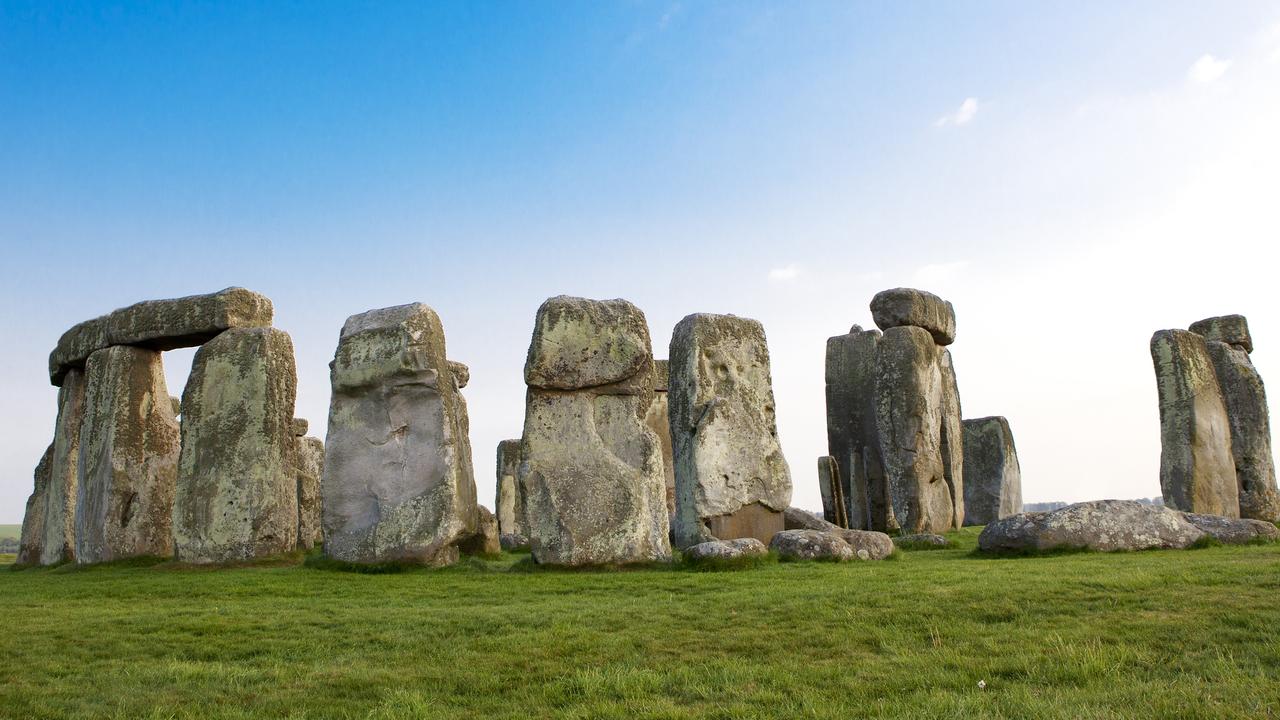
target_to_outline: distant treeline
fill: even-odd
[[[0,554],[17,554],[19,547],[19,539],[5,537],[7,538],[0,538]]]
[[[1073,503],[1055,501],[1050,502],[1030,503],[1024,503],[1023,508],[1023,512],[1029,512],[1050,511],[1065,507]],[[1134,501],[1145,504],[1161,506],[1165,505],[1161,497],[1155,497],[1153,498],[1138,498]]]

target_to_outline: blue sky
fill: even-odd
[[[394,3],[143,4],[1,2],[0,15],[0,329],[8,342],[0,363],[0,521],[19,521],[35,463],[52,433],[55,391],[44,382],[46,355],[66,326],[128,303],[242,285],[270,295],[300,359],[299,413],[322,432],[328,404],[327,366],[343,319],[366,309],[420,300],[436,307],[445,322],[451,356],[473,366],[469,396],[480,499],[491,503],[493,446],[521,431],[523,396],[521,369],[536,306],[554,293],[628,298],[646,311],[660,358],[676,322],[690,312],[729,312],[761,318],[771,339],[781,438],[796,480],[796,504],[818,506],[814,457],[823,452],[822,355],[826,337],[870,321],[867,303],[879,288],[915,284],[952,298],[960,316],[955,355],[966,416],[1008,414],[1020,445],[1027,500],[1158,495],[1158,422],[1147,342],[1152,331],[1231,311],[1250,315],[1263,377],[1280,375],[1280,323],[1273,297],[1280,155],[1280,10],[1272,3]],[[172,394],[179,394],[192,353],[166,355]]]

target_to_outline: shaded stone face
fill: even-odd
[[[706,523],[711,535],[718,538],[753,538],[766,542],[785,527],[784,513],[765,506],[760,503],[754,503],[744,506],[733,513],[706,518]]]
[[[40,564],[49,565],[75,561],[75,525],[81,428],[84,420],[85,378],[83,370],[73,369],[68,371],[59,390],[59,407],[54,436],[54,452],[51,462]]]
[[[886,331],[892,328],[912,326],[923,328],[929,332],[938,345],[946,346],[954,342],[956,334],[956,321],[954,309],[951,303],[925,291],[907,288],[884,290],[873,297],[871,309],[876,326]]]
[[[824,519],[829,522],[841,527],[845,527],[849,524],[846,505],[844,499],[843,489],[840,485],[840,478],[839,469],[834,457],[828,456],[820,456],[817,461],[818,478],[820,494],[823,504]]]
[[[675,328],[670,349],[669,419],[673,442],[676,492],[675,541],[681,548],[715,539],[730,539],[734,536],[716,536],[711,518],[735,517],[741,509],[756,503],[778,514],[789,506],[792,492],[791,475],[778,440],[768,351],[763,328],[758,321],[726,315],[696,314],[684,318]],[[721,520],[716,527],[733,534],[740,525]],[[752,523],[750,537],[761,531]]]
[[[985,551],[1051,550],[1061,548],[1089,549],[1100,551],[1126,551],[1161,548],[1180,549],[1188,547],[1201,538],[1204,533],[1185,519],[1181,513],[1169,508],[1124,500],[1105,500],[1074,504],[1051,512],[1037,512],[1016,514],[987,525],[979,536],[979,549]]]
[[[564,296],[549,298],[539,309],[525,368],[526,385],[542,389],[571,390],[615,384],[630,380],[634,385],[647,387],[651,381],[653,361],[649,334],[643,313],[626,300],[593,300]]]
[[[1022,502],[1020,468],[1011,430],[1007,420],[1001,416],[967,420],[963,422],[966,510],[965,525],[986,525],[1008,516],[1022,512]]]
[[[501,440],[497,448],[497,481],[495,499],[500,536],[512,536],[516,545],[528,544],[524,520],[524,502],[517,480],[520,461],[520,439]]]
[[[296,373],[292,342],[286,333],[272,328],[235,328],[219,335],[198,349],[183,396],[182,443],[177,496],[173,510],[176,557],[182,562],[203,563],[240,561],[294,551],[298,541],[298,442],[293,425],[296,390]]]
[[[68,369],[82,367],[91,353],[112,345],[131,345],[154,350],[165,350],[200,345],[227,329],[235,327],[269,327],[273,314],[272,302],[266,297],[241,288],[229,288],[215,293],[164,300],[144,301],[79,324],[64,333],[50,357],[49,367],[52,384],[60,385]]]
[[[484,506],[478,506],[477,511],[477,528],[473,535],[461,540],[457,546],[461,554],[477,556],[493,556],[498,555],[502,552],[497,517]]]
[[[837,465],[848,523],[853,528],[883,530],[894,526],[878,433],[875,395],[878,370],[877,355],[881,333],[875,330],[865,331],[854,325],[849,334],[828,338],[826,350],[826,395],[828,451]]]
[[[944,474],[949,490],[953,511],[952,525],[956,528],[962,527],[965,519],[965,465],[962,412],[957,377],[949,350],[939,346],[939,369],[942,381],[941,406],[941,450]]]
[[[1160,475],[1162,492],[1166,505],[1177,510],[1239,518],[1239,493],[1232,454],[1231,431],[1225,403],[1205,341],[1199,334],[1180,330],[1161,330],[1153,336],[1150,347],[1155,369],[1160,408],[1162,452]]]
[[[1253,350],[1253,344],[1246,317],[1242,315],[1235,314],[1209,318],[1195,322],[1189,328],[1190,332],[1203,336],[1208,342],[1220,342],[1235,346],[1251,354]]]
[[[1246,351],[1222,342],[1208,341],[1206,345],[1222,392],[1230,429],[1232,457],[1236,472],[1240,517],[1275,522],[1280,521],[1280,493],[1278,489],[1271,443],[1269,412],[1264,384]]]
[[[954,527],[955,513],[942,455],[942,408],[943,382],[938,349],[928,331],[918,327],[894,327],[885,332],[880,342],[877,384],[877,423],[894,516],[905,533],[940,533]]]
[[[77,497],[75,507],[75,558],[77,563],[94,563],[139,556],[170,557],[173,553],[172,517],[179,450],[179,425],[172,411],[159,351],[127,346],[114,346],[92,353],[86,363],[86,384],[77,471]]]
[[[23,523],[21,529],[18,553],[15,562],[19,565],[33,565],[41,563],[43,545],[45,537],[46,508],[54,448],[52,443],[42,456],[34,472],[34,480],[33,491],[26,504]]]
[[[309,550],[323,541],[322,522],[321,487],[325,450],[323,441],[313,437],[302,437],[297,439],[296,459],[298,464],[297,487],[298,517],[298,549]]]
[[[675,512],[675,487],[674,460],[669,421],[669,412],[668,393],[664,390],[654,392],[644,419],[645,425],[657,436],[662,456],[666,506],[669,515]]]
[[[434,310],[419,303],[366,312],[349,318],[344,325],[331,369],[332,392],[323,476],[323,517],[326,554],[342,561],[365,563],[406,561],[439,566],[457,561],[456,542],[475,533],[477,520],[476,499],[465,408],[446,356],[444,330]]]

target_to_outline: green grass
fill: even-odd
[[[466,561],[452,569],[371,574],[289,564],[209,570],[150,565],[0,571],[0,600],[9,617],[0,639],[0,717],[217,718],[838,718],[1255,718],[1280,716],[1280,545],[1114,554],[1079,553],[1027,558],[984,558],[972,553],[976,528],[953,534],[953,549],[902,553],[897,563],[765,563],[749,568],[708,573],[683,566],[622,572],[530,572],[524,555]]]

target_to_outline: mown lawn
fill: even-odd
[[[898,560],[852,564],[773,564],[741,571],[646,570],[599,572],[510,571],[517,557],[445,570],[376,575],[291,566],[198,570],[162,566],[0,571],[0,597],[9,622],[0,637],[0,712],[4,717],[235,718],[795,718],[1252,718],[1280,716],[1280,545],[1107,555],[1073,554],[1038,558],[986,559],[970,554],[977,532],[965,530],[956,550],[905,552]]]

